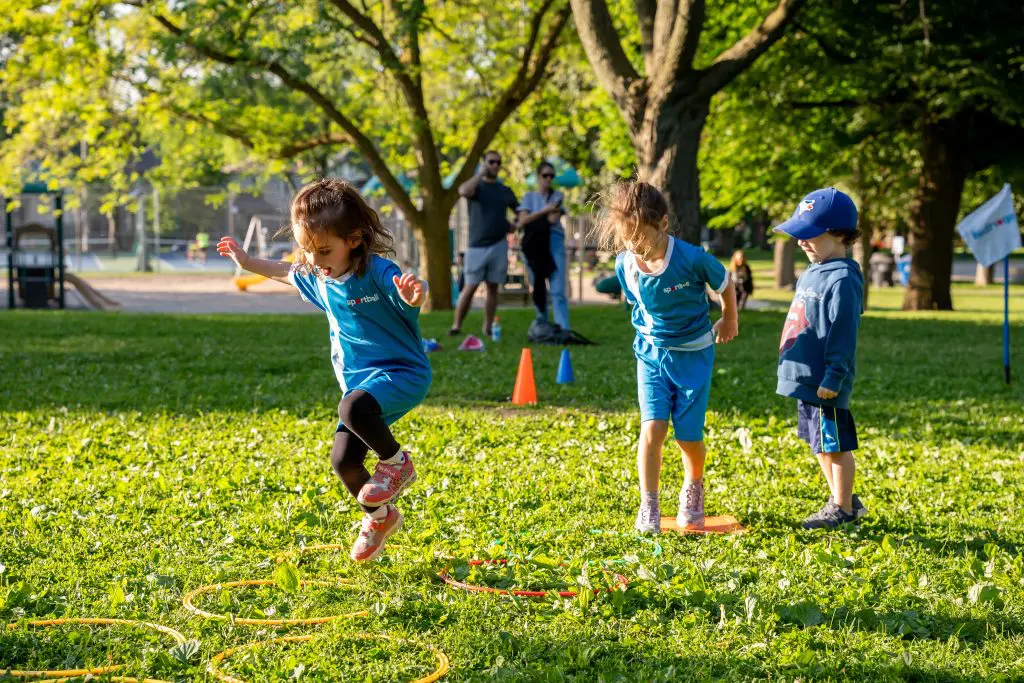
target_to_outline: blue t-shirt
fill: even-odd
[[[303,273],[293,266],[288,276],[289,281],[297,288],[302,298],[325,312],[330,326],[331,358],[337,377],[343,391],[354,389],[383,373],[409,372],[430,382],[431,368],[423,347],[418,322],[419,308],[410,306],[402,300],[392,279],[395,275],[402,276],[398,265],[374,254],[363,277],[350,273],[338,278],[321,278],[311,273]]]
[[[616,273],[628,304],[632,306],[632,322],[638,337],[653,346],[672,349],[699,350],[713,344],[706,285],[720,294],[728,284],[728,273],[715,257],[698,247],[674,238],[670,238],[662,268],[659,272],[647,274],[639,269],[636,255],[628,251],[619,254],[616,260]]]

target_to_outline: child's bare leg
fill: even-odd
[[[662,449],[668,430],[668,422],[664,420],[649,420],[642,423],[637,454],[637,464],[641,494],[648,493],[658,494],[660,488],[660,471],[662,463]]]
[[[817,456],[820,467],[827,481],[830,494],[835,498],[836,493],[833,481],[833,476],[832,461],[830,454],[820,453]]]
[[[683,455],[683,459],[686,481],[687,483],[699,481],[703,479],[706,456],[706,449],[704,441],[677,441]]]
[[[830,460],[832,477],[830,483],[834,484],[832,489],[836,504],[847,514],[852,514],[852,499],[856,467],[853,453],[848,451],[838,453],[828,454]]]
[[[706,449],[703,441],[677,441],[683,453],[683,460],[686,478],[679,497],[679,512],[676,520],[687,529],[703,529],[705,523],[703,478],[706,455]]]
[[[649,420],[642,423],[637,451],[637,464],[641,498],[640,506],[634,528],[641,533],[660,533],[660,521],[661,517],[659,495],[663,444],[668,432],[668,423],[664,420]]]

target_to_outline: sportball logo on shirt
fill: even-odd
[[[350,306],[354,306],[366,303],[371,303],[379,301],[381,295],[377,294],[360,297],[355,299],[348,299],[346,303]]]
[[[690,286],[690,282],[684,282],[672,286],[664,288],[663,291],[666,294],[670,294],[681,290],[686,288]]]

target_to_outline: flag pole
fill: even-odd
[[[1004,322],[1003,326],[1004,348],[1004,376],[1006,384],[1009,385],[1011,381],[1010,358],[1010,340],[1009,336],[1010,332],[1009,321],[1009,269],[1010,257],[1008,254],[1004,260]]]

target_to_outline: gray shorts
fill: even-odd
[[[485,247],[469,247],[465,254],[464,271],[466,285],[474,285],[484,282],[502,284],[506,283],[508,266],[508,244],[504,239],[496,244]]]

